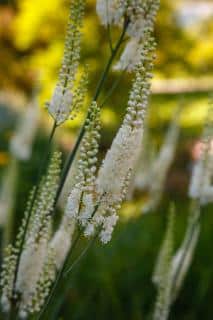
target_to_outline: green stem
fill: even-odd
[[[100,104],[100,108],[102,108],[110,97],[114,91],[118,86],[122,79],[124,74],[125,74],[126,70],[125,68],[121,73],[120,75],[114,83],[106,95],[103,100]]]
[[[63,294],[61,294],[62,298],[58,301],[58,297],[56,303],[53,299],[57,297],[55,290],[51,296],[51,306],[55,306],[54,307],[49,313],[46,309],[46,312],[42,315],[45,315],[43,319],[52,319],[52,316],[56,319],[64,299],[67,295],[70,289],[71,284],[70,279],[65,281],[66,282],[61,283],[62,279],[68,276],[68,273],[70,276],[70,274],[76,266],[83,258],[87,254],[89,250],[95,242],[99,234],[99,230],[95,236],[91,239],[87,245],[82,251],[79,255],[72,263],[68,268],[67,265],[70,259],[70,255],[69,258],[64,265],[63,270],[60,274],[60,278],[57,281],[57,289],[59,289],[60,285],[62,286],[62,290]],[[36,319],[40,320],[41,318]],[[58,290],[56,291],[59,292]]]
[[[101,91],[103,85],[105,81],[110,69],[114,59],[118,52],[125,36],[127,28],[129,23],[127,19],[124,23],[123,29],[119,39],[115,47],[112,52],[107,64],[103,72],[102,77],[101,77],[99,82],[96,88],[96,91],[93,100],[97,100]]]
[[[60,285],[60,281],[64,275],[64,273],[67,270],[68,266],[67,266],[72,257],[73,252],[77,245],[83,232],[83,229],[79,229],[76,236],[74,241],[67,255],[62,267],[59,271],[56,278],[55,282],[52,288],[45,304],[44,305],[37,318],[37,320],[40,320],[46,313],[48,316],[48,309],[47,307],[51,304],[49,303],[53,300]],[[91,220],[93,218],[98,209],[99,205],[98,203],[95,207],[91,216]]]
[[[111,31],[110,24],[108,21],[107,26],[107,33],[109,42],[109,46],[112,53],[113,51],[113,47],[112,42]],[[107,11],[107,19],[109,22],[109,5],[108,0],[107,1],[106,7]]]
[[[36,319],[39,320],[44,316],[45,318],[45,314],[48,313],[48,306],[49,306],[51,301],[53,300],[58,288],[60,284],[60,280],[61,280],[63,274],[68,262],[70,259],[73,253],[73,252],[77,245],[81,235],[80,231],[76,236],[76,237],[70,249],[69,254],[68,254],[62,267],[59,271],[56,278],[53,286],[51,289],[50,293],[46,302]]]
[[[64,271],[63,276],[63,277],[67,277],[75,267],[82,259],[86,254],[92,246],[96,240],[100,232],[98,231],[96,235],[89,241],[87,245],[82,251],[80,254],[68,268]]]
[[[111,31],[110,24],[107,24],[107,30],[109,42],[109,45],[111,52],[112,53],[114,49],[113,48],[112,42]]]

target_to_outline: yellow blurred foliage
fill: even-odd
[[[35,40],[43,40],[48,39],[50,34],[54,33],[54,25],[49,23],[50,19],[54,21],[54,16],[57,20],[57,22],[60,20],[64,21],[64,17],[66,13],[64,4],[64,0],[20,0],[18,3],[19,9],[19,13],[16,17],[14,24],[15,36],[14,40],[17,47],[24,50],[29,48]]]
[[[55,41],[51,43],[46,51],[41,50],[37,50],[33,56],[31,56],[30,63],[30,67],[35,69],[35,71],[39,70],[39,79],[42,89],[40,98],[41,102],[42,103],[43,103],[48,99],[50,98],[50,95],[57,80],[57,75],[60,67],[60,63],[63,52],[63,42]]]
[[[181,126],[184,127],[198,126],[202,123],[203,124],[206,118],[207,113],[208,109],[208,100],[206,99],[201,100],[203,101],[193,102],[193,106],[188,106],[186,105],[183,111],[181,119]]]
[[[188,60],[189,61],[194,63],[192,64],[195,64],[200,67],[204,67],[211,63],[212,65],[213,63],[213,54],[212,56],[213,50],[213,43],[212,39],[208,38],[207,39],[205,38],[203,39],[201,38],[200,42],[196,44],[196,45],[190,52],[187,58]]]

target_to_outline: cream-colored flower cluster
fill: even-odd
[[[115,66],[115,70],[125,70],[132,71],[140,61],[141,51],[143,48],[146,38],[147,31],[153,31],[155,19],[160,5],[160,0],[131,0],[133,1],[125,0],[97,0],[97,13],[101,21],[105,26],[116,25],[124,25],[127,34],[130,38],[127,43],[125,48],[120,58],[120,60]]]
[[[93,234],[95,230],[103,225],[108,226],[110,231],[112,231],[116,221],[116,212],[126,195],[131,176],[138,154],[137,155],[138,146],[141,142],[143,131],[144,119],[148,104],[148,99],[150,92],[150,80],[152,76],[151,72],[153,67],[153,61],[155,57],[154,53],[155,45],[151,35],[146,42],[146,50],[141,62],[138,64],[134,82],[130,95],[126,115],[122,124],[117,134],[112,143],[111,147],[107,153],[99,170],[96,181],[96,189],[98,200],[97,202],[98,206],[97,210],[86,230],[87,235]],[[111,232],[107,231],[106,229],[105,232],[101,233],[101,240],[105,242],[109,241]],[[107,234],[107,238],[103,236]]]
[[[71,246],[73,233],[74,233],[77,222],[81,227],[85,228],[94,211],[94,206],[95,192],[94,188],[96,168],[97,164],[98,142],[100,138],[100,110],[97,106],[97,102],[93,102],[89,109],[85,127],[85,134],[80,147],[75,179],[74,185],[69,194],[66,205],[64,215],[58,229],[55,234],[54,234],[50,243],[50,247],[53,251],[55,255],[57,269],[60,269],[64,261]],[[61,246],[62,240],[64,244],[63,249]]]

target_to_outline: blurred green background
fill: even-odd
[[[155,33],[158,45],[157,59],[155,67],[150,108],[150,125],[152,137],[157,147],[160,145],[174,109],[181,100],[184,106],[181,118],[181,135],[175,159],[166,181],[164,197],[157,212],[146,216],[140,215],[140,208],[143,200],[140,194],[136,195],[133,201],[124,204],[119,224],[114,233],[112,242],[106,246],[96,245],[72,275],[70,293],[62,311],[62,319],[128,319],[137,320],[148,319],[155,300],[155,290],[151,282],[151,276],[159,246],[165,230],[169,201],[173,201],[177,204],[176,235],[176,247],[180,242],[185,228],[188,210],[187,191],[192,162],[193,147],[200,136],[208,105],[209,94],[213,91],[213,1],[187,0],[178,1],[162,0]],[[39,82],[41,88],[40,99],[41,109],[50,97],[56,80],[63,50],[64,33],[68,14],[69,0],[13,0],[0,2],[0,174],[4,172],[9,160],[8,143],[14,129],[19,113],[24,110],[26,103],[30,98],[35,85]],[[191,270],[187,277],[185,285],[172,310],[170,319],[178,320],[213,319],[213,255],[212,251],[213,235],[213,214],[212,205],[204,209],[201,236]],[[81,64],[89,64],[90,76],[88,99],[92,96],[98,79],[110,53],[105,29],[101,26],[95,11],[95,0],[88,0],[85,19]],[[51,120],[44,110],[31,162],[20,164],[20,179],[17,193],[16,208],[17,217],[21,218],[29,189],[35,181],[40,158],[44,151]],[[131,75],[125,74],[116,90],[102,110],[102,120],[103,124],[101,146],[102,154],[108,148],[124,114],[129,89],[131,85]],[[86,110],[82,110],[77,118],[63,126],[57,136],[57,141],[66,154],[71,147]],[[104,87],[103,97],[119,75],[113,71]],[[115,29],[112,36],[116,39],[119,31]]]

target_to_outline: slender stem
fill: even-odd
[[[54,283],[51,289],[46,301],[38,315],[38,320],[39,320],[46,311],[47,308],[50,303],[51,300],[54,296],[57,289],[59,285],[60,280],[68,262],[80,238],[81,234],[81,230],[79,230],[75,238],[75,239],[71,245],[70,249],[69,249],[64,261],[56,276],[55,282]],[[79,214],[81,207],[81,203],[83,195],[83,193],[82,191],[80,198],[78,210],[78,214]]]
[[[99,106],[100,106],[101,109],[105,104],[106,102],[110,97],[114,91],[118,86],[122,79],[124,74],[126,71],[126,69],[124,69],[121,73],[120,75],[114,83],[112,87],[110,89],[107,94],[104,98],[102,102],[101,102]]]
[[[80,254],[72,264],[64,271],[63,276],[63,277],[67,277],[78,263],[79,263],[89,250],[92,246],[96,240],[100,232],[101,231],[98,231],[95,236],[91,239],[87,245],[82,251]]]
[[[107,25],[107,32],[109,43],[110,49],[112,53],[113,51],[113,47],[112,43],[111,30],[109,20],[109,3],[108,3],[109,1],[108,0],[106,1],[107,17],[107,22],[108,20]]]
[[[77,245],[81,235],[80,231],[76,236],[76,237],[70,249],[69,253],[66,257],[65,261],[62,267],[59,271],[57,275],[56,279],[52,288],[51,289],[50,293],[46,302],[39,314],[37,318],[37,320],[40,320],[45,313],[52,299],[53,298],[56,291],[60,283],[60,281],[62,277],[64,271],[68,262],[71,257],[73,252]]]
[[[94,96],[94,100],[97,100],[101,91],[103,85],[109,72],[111,66],[116,55],[117,55],[118,51],[119,50],[124,38],[129,23],[127,19],[124,23],[123,29],[119,39],[115,47],[112,52],[107,64],[103,72],[102,77],[101,77],[99,82],[96,88],[96,91]]]
[[[61,178],[57,192],[55,200],[55,207],[57,203],[64,185],[70,168],[74,160],[79,147],[84,135],[85,131],[85,125],[86,121],[85,121],[81,129],[78,137],[74,147],[70,153],[67,159],[62,171]],[[124,24],[122,32],[115,47],[111,53],[111,55],[105,68],[99,81],[94,94],[93,101],[97,100],[100,94],[105,81],[108,75],[109,71],[114,59],[116,56],[119,50],[124,38],[128,25],[128,20],[126,20]],[[88,116],[89,115],[87,115],[86,120]]]
[[[67,267],[67,265],[71,257],[70,253],[69,257],[64,264],[63,268],[57,278],[57,283],[54,287],[51,295],[49,298],[48,305],[50,304],[51,300],[55,298],[56,293],[56,289],[60,286],[61,282],[59,281],[66,277],[72,272],[75,267],[83,258],[87,254],[89,250],[95,242],[100,232],[101,231],[98,231],[95,236],[91,239],[87,245],[69,267]],[[63,288],[63,292],[64,292],[63,296],[67,296],[66,295],[69,290],[71,285],[70,281],[66,281],[65,284],[65,288]],[[54,308],[54,314],[57,318],[57,314],[63,301],[63,299],[62,298],[56,310]],[[75,246],[74,244],[73,246],[73,250],[75,247],[80,237],[81,233],[79,233],[76,238]],[[40,320],[42,316],[42,313],[39,318],[35,320]],[[45,314],[46,308],[44,309],[43,315]],[[51,306],[53,304],[55,305],[52,300]],[[49,313],[47,315],[49,318]]]
[[[109,45],[111,52],[112,53],[114,49],[113,48],[112,42],[111,31],[110,25],[108,22],[107,27],[107,32],[109,41]]]
[[[55,293],[60,284],[59,282],[60,282],[62,275],[71,256],[79,240],[81,235],[81,231],[78,231],[78,232],[73,243],[72,243],[67,255],[66,254],[65,260],[62,265],[57,274],[56,277],[55,281],[51,289],[46,301],[38,315],[38,317],[37,319],[39,320],[46,311],[48,306],[53,298],[54,298]],[[79,214],[81,206],[82,196],[83,198],[83,193],[82,191],[79,203],[78,214]]]
[[[46,162],[48,161],[51,150],[51,143],[55,133],[57,126],[55,121],[54,123],[48,141],[48,146],[47,151],[44,157],[40,167],[38,176],[37,181],[36,188],[34,192],[33,197],[30,204],[29,213],[26,219],[26,220],[22,237],[21,242],[18,249],[17,259],[15,269],[13,283],[12,296],[14,297],[15,295],[15,286],[17,279],[18,272],[21,256],[21,255],[24,245],[26,237],[27,231],[31,216],[34,203],[35,203],[36,197],[38,193],[39,187],[39,183],[42,175],[45,169]],[[13,298],[11,302],[11,307],[10,318],[14,312],[15,314],[16,306],[16,300],[17,299]]]
[[[64,185],[70,168],[73,162],[79,147],[85,132],[85,126],[84,124],[81,128],[80,132],[74,147],[67,158],[67,159],[64,166],[62,170],[60,182],[58,187],[55,199],[54,207],[55,207],[57,203]]]
[[[65,272],[64,271],[63,278],[65,278],[72,273],[73,270],[86,255],[89,251],[89,250],[94,244],[97,239],[98,235],[99,235],[100,231],[98,231],[95,236],[91,239],[87,245],[82,251],[79,255]],[[65,281],[63,290],[64,294],[62,294],[66,297],[70,289],[72,283],[69,278],[67,281]],[[61,306],[63,302],[63,299],[60,299],[60,300],[56,306],[56,307],[53,312],[54,312],[54,319],[58,319],[57,317],[60,310]]]
[[[63,276],[68,264],[77,245],[83,232],[83,229],[79,229],[77,233],[74,241],[67,255],[62,267],[58,273],[54,284],[51,290],[47,300],[39,314],[37,318],[37,320],[40,320],[47,310],[47,308],[54,296],[60,284],[60,281],[62,277]],[[98,203],[95,207],[91,216],[91,220],[93,218],[98,209],[99,205]]]

